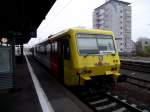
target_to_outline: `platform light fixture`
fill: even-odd
[[[7,43],[8,41],[8,39],[6,38],[1,38],[1,42],[3,43]]]

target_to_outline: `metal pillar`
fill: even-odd
[[[15,37],[13,36],[11,41],[12,53],[12,58],[13,72],[13,88],[16,88],[16,84],[15,71],[16,65],[15,52]]]
[[[23,44],[20,45],[21,49],[20,47],[21,51],[21,56],[23,59]]]

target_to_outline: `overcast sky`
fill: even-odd
[[[56,2],[47,15],[45,19],[41,24],[37,31],[37,38],[30,40],[29,45],[28,43],[29,46],[33,45],[38,42],[41,41],[46,38],[51,34],[54,34],[70,27],[81,27],[92,28],[92,13],[94,9],[101,5],[105,3],[105,0],[56,0]],[[146,37],[150,38],[150,0],[121,0],[124,1],[129,2],[131,3],[132,11],[132,40],[136,41],[139,37]]]

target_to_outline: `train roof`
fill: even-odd
[[[52,40],[57,37],[58,38],[59,38],[68,33],[72,31],[75,32],[85,33],[94,34],[100,34],[113,35],[113,32],[108,30],[94,29],[88,29],[82,28],[78,28],[74,27],[76,28],[70,28],[62,31],[53,35],[48,37],[48,40]]]

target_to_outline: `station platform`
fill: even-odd
[[[91,112],[93,111],[83,103],[66,88],[63,86],[53,77],[39,65],[38,66],[37,62],[28,56],[29,64],[30,62],[31,67],[29,67],[25,57],[23,58],[22,63],[18,63],[18,61],[16,65],[15,84],[15,88],[8,91],[1,91],[0,94],[0,112]],[[37,92],[37,88],[35,86],[34,80],[32,76],[31,77],[32,72],[29,70],[32,69],[34,74],[35,74],[39,82],[40,86],[39,90],[42,89],[43,90],[42,94],[44,97],[42,100],[42,103],[41,103],[39,96],[39,91]],[[46,98],[46,103],[48,103],[51,107],[52,110],[47,110],[47,109],[44,104],[44,103],[43,99]],[[46,108],[46,111],[44,111],[44,109],[43,108]],[[42,107],[42,104],[44,105],[44,107]]]

